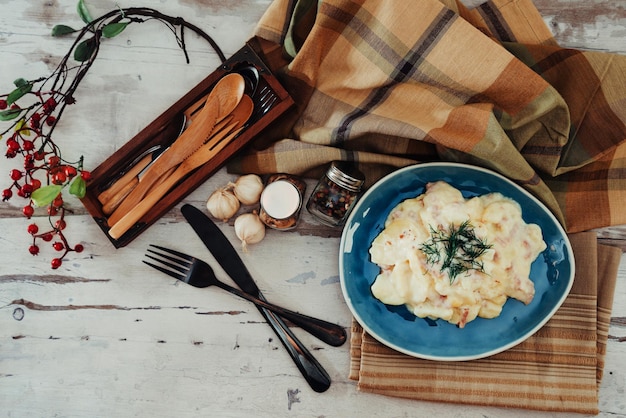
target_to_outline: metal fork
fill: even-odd
[[[267,85],[265,85],[259,90],[254,98],[258,105],[251,118],[250,119],[254,121],[258,120],[264,115],[271,110],[271,109],[278,100],[278,97],[272,89]]]
[[[198,288],[203,288],[211,286],[216,286],[233,294],[252,302],[256,305],[267,309],[290,321],[330,345],[339,346],[345,342],[347,337],[344,328],[338,325],[283,308],[251,295],[220,281],[216,276],[211,266],[204,261],[180,252],[160,246],[151,245],[144,256],[159,263],[157,264],[143,260],[144,263],[172,277]]]

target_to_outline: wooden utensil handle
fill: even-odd
[[[167,173],[162,176],[163,180],[150,191],[139,203],[122,217],[109,229],[108,233],[113,239],[118,239],[125,233],[155,205],[188,171],[182,165],[175,169],[172,174]]]
[[[107,197],[107,200],[101,201],[102,205],[102,210],[104,214],[109,215],[114,212],[124,199],[136,186],[139,182],[137,175],[128,181],[123,186],[116,194]]]
[[[141,171],[152,161],[152,155],[147,155],[131,168],[122,176],[118,179],[107,189],[98,195],[97,198],[102,205],[106,205],[113,198],[119,195],[122,190],[126,189],[128,184],[133,182]]]

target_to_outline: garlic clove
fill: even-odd
[[[226,187],[222,187],[214,191],[209,198],[206,205],[208,210],[212,216],[225,222],[227,222],[230,218],[236,214],[240,207],[240,203],[238,199],[231,190]]]
[[[247,174],[239,177],[232,185],[234,194],[243,205],[253,205],[259,202],[260,196],[263,189],[263,182],[259,176],[255,174]]]
[[[235,219],[234,226],[236,236],[242,241],[242,250],[247,253],[248,245],[260,242],[265,236],[265,226],[261,221],[256,211],[251,213],[245,213],[240,215]]]

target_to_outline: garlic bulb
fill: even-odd
[[[240,207],[240,203],[238,199],[230,189],[223,187],[214,191],[209,198],[206,205],[208,210],[212,216],[225,222],[227,221],[236,214]]]
[[[245,253],[249,244],[254,244],[260,242],[265,236],[265,226],[261,221],[255,210],[255,212],[249,213],[245,213],[237,217],[234,223],[234,227],[236,235],[242,242],[242,248]]]
[[[239,177],[234,184],[232,182],[233,191],[235,195],[243,205],[252,205],[258,203],[263,187],[263,183],[260,177],[255,174],[247,174]]]

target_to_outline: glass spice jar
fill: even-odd
[[[344,223],[350,211],[356,202],[361,192],[361,189],[365,179],[363,174],[351,163],[343,161],[333,161],[325,174],[319,181],[308,200],[307,205],[307,210],[323,223],[332,226],[337,226]]]
[[[295,228],[297,223],[302,206],[304,193],[306,189],[306,183],[300,179],[290,175],[280,173],[269,176],[260,198],[260,208],[259,217],[264,224],[271,228],[281,230],[287,230]]]

